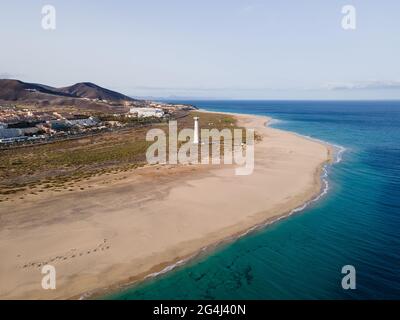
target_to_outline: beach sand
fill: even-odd
[[[141,279],[149,274],[161,271],[167,266],[192,256],[204,248],[235,237],[255,226],[290,212],[318,194],[321,188],[320,176],[323,164],[330,160],[330,149],[325,145],[282,130],[265,127],[268,117],[237,115],[241,125],[255,130],[263,139],[255,144],[255,168],[253,174],[246,176],[236,176],[234,166],[210,165],[150,166],[122,173],[106,183],[102,177],[87,182],[92,187],[81,191],[57,193],[45,192],[39,195],[0,204],[0,299],[55,299],[78,298],[85,294],[101,294]],[[41,268],[44,263],[56,266],[57,290],[43,290]]]

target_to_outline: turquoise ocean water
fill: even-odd
[[[373,299],[400,299],[400,102],[391,101],[381,102],[253,101],[184,101],[208,110],[267,115],[274,118],[273,126],[326,141],[344,147],[340,162],[328,168],[329,192],[304,210],[276,223],[220,247],[166,273],[107,297],[111,299]],[[341,270],[344,265],[353,265],[356,269],[357,290],[343,290],[341,286]]]

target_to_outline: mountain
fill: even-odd
[[[78,83],[68,87],[56,88],[42,84],[28,83],[18,80],[4,79],[0,79],[0,104],[6,104],[8,103],[26,105],[35,105],[40,107],[49,106],[72,106],[78,108],[99,110],[103,111],[112,110],[121,105],[145,105],[144,101],[134,99],[120,93],[101,87],[89,82]]]
[[[37,96],[37,97],[48,94],[52,95],[57,94],[55,91],[56,89],[51,87],[45,86],[39,84],[25,83],[21,81],[17,80],[10,80],[6,79],[4,80],[0,80],[0,99],[5,100],[15,101],[29,98]],[[66,93],[62,93],[63,96],[66,96]]]
[[[100,87],[93,83],[87,82],[81,82],[83,83],[78,83],[71,86],[57,89],[59,93],[60,92],[83,98],[93,99],[97,99],[111,101],[133,101],[134,99],[120,93],[107,89]]]

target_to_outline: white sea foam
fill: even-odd
[[[271,118],[268,122],[268,126],[279,124],[285,123],[287,121],[279,119]]]
[[[347,150],[345,147],[326,141],[306,135],[304,135],[291,131],[294,134],[301,137],[327,145],[333,147],[335,158],[334,163],[340,163],[342,160],[343,153]],[[265,124],[267,127],[278,123],[282,123],[286,122],[285,120],[275,119],[276,118],[271,118],[269,122]]]
[[[182,259],[178,261],[177,262],[167,266],[160,271],[149,274],[143,278],[145,279],[154,278],[171,271],[176,268],[186,263],[190,260],[194,258],[197,254],[188,257],[184,259]],[[120,291],[130,287],[131,286],[138,282],[136,281],[133,282],[125,284],[119,286],[117,290],[114,288],[113,292],[114,291]],[[79,300],[84,300],[88,299],[93,296],[94,293],[89,291],[83,294],[79,297]],[[206,248],[201,249],[205,251]]]
[[[322,169],[321,179],[322,181],[322,185],[321,192],[316,196],[312,199],[300,206],[294,209],[286,215],[283,215],[260,226],[256,226],[246,231],[243,235],[245,235],[254,230],[259,228],[264,227],[280,220],[288,217],[295,213],[300,212],[307,208],[311,204],[319,200],[327,194],[329,190],[328,169],[329,164],[325,164]],[[345,147],[316,138],[310,136],[298,134],[299,133],[291,132],[294,134],[301,137],[314,141],[328,145],[332,147],[334,151],[334,164],[340,163],[343,158],[343,154],[346,150]],[[269,125],[279,123],[283,120],[273,119],[267,123],[266,126],[271,126]]]
[[[178,261],[177,262],[167,266],[163,269],[160,271],[152,273],[146,276],[145,279],[157,277],[158,276],[173,270],[174,269],[184,264],[188,261],[192,259],[195,255],[189,257],[188,258],[182,259]]]
[[[336,155],[336,159],[335,163],[340,163],[342,160],[342,156],[343,154],[346,150],[346,148],[342,146],[338,145],[332,144],[337,150]]]

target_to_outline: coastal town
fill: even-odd
[[[26,144],[40,143],[44,143],[62,139],[67,139],[107,131],[116,130],[127,127],[138,126],[165,121],[193,108],[185,105],[176,105],[164,103],[148,102],[145,107],[129,106],[122,106],[118,113],[110,113],[76,110],[69,110],[66,108],[52,108],[44,110],[33,107],[24,107],[12,105],[4,106],[0,106],[0,148]]]

